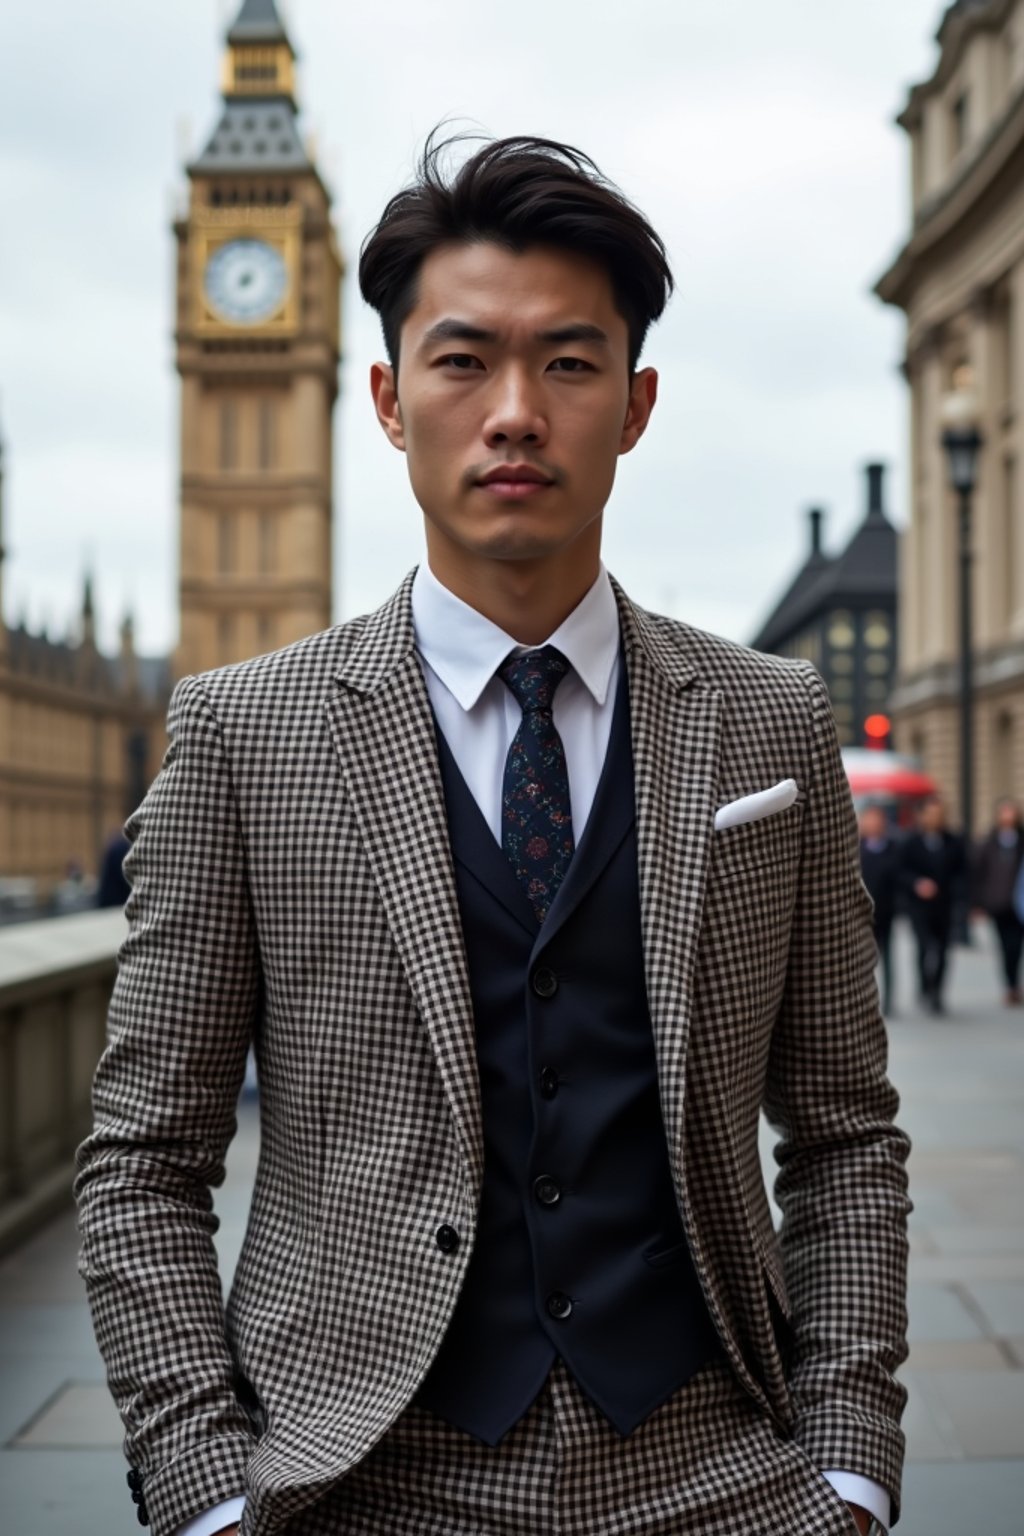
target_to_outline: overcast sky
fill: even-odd
[[[889,463],[888,502],[895,521],[906,520],[906,396],[898,371],[904,324],[869,291],[908,231],[909,156],[904,134],[892,122],[911,84],[934,70],[938,0],[861,0],[850,6],[804,0],[522,0],[501,8],[485,0],[289,1],[281,8],[299,53],[302,115],[335,198],[335,215],[352,274],[344,289],[345,356],[335,433],[337,549],[335,618],[377,605],[421,554],[421,523],[400,456],[387,445],[372,416],[366,376],[380,349],[376,318],[363,307],[353,278],[359,243],[389,195],[407,179],[426,131],[446,115],[500,134],[531,132],[576,142],[645,210],[668,243],[679,289],[643,357],[661,371],[661,396],[646,439],[622,464],[606,523],[606,561],[638,601],[746,641],[805,552],[807,507],[825,505],[830,548],[846,538],[863,513],[863,464],[876,457]],[[84,569],[94,568],[104,643],[130,604],[143,651],[166,651],[176,640],[177,383],[172,356],[172,209],[187,153],[197,152],[216,121],[222,35],[237,6],[212,0],[56,0],[10,3],[5,14],[5,85],[0,101],[0,430],[6,447],[5,614],[62,635],[76,612]]]

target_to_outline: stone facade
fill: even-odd
[[[169,695],[169,663],[136,656],[130,619],[123,624],[121,653],[115,657],[105,656],[96,646],[91,587],[87,582],[76,636],[60,641],[29,632],[23,625],[8,629],[0,616],[0,912],[6,904],[11,879],[26,883],[25,901],[45,904],[74,866],[87,881],[96,874],[106,843],[141,797],[159,765],[165,744],[164,718]]]
[[[906,375],[910,388],[910,523],[902,541],[900,655],[893,711],[896,745],[919,755],[955,805],[959,803],[957,533],[955,497],[948,487],[941,421],[942,402],[960,368],[967,368],[981,408],[982,451],[973,509],[974,680],[976,685],[974,826],[987,826],[995,797],[1011,793],[1024,801],[1024,278],[1024,0],[961,0],[946,11],[938,35],[941,56],[931,79],[914,87],[898,120],[911,140],[913,208],[911,235],[875,290],[907,315]]]

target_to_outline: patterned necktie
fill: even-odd
[[[543,923],[574,852],[574,845],[567,769],[563,744],[553,722],[552,707],[555,690],[569,670],[569,663],[557,649],[548,646],[536,651],[510,655],[497,671],[522,708],[524,714],[509,749],[504,772],[502,803],[502,846],[532,906],[539,923]]]

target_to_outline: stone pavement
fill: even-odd
[[[905,933],[898,944],[897,1016],[891,1021],[892,1073],[904,1096],[903,1121],[915,1141],[912,1163],[911,1357],[904,1376],[911,1394],[907,1418],[909,1453],[901,1536],[1021,1536],[1024,1531],[1024,1011],[1000,1008],[990,938],[982,928],[974,951],[955,951],[948,1018],[925,1019],[913,1009],[910,947]],[[138,1529],[125,1487],[119,1423],[110,1404],[75,1268],[76,1237],[72,1215],[61,1216],[0,1266],[0,1532],[14,1536],[116,1536]],[[256,1147],[255,1114],[251,1102],[243,1105],[225,1188],[217,1194],[222,1271],[230,1274],[241,1241]]]

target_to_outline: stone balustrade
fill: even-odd
[[[108,1004],[116,972],[116,952],[127,930],[122,910],[91,911],[0,929],[0,1253],[11,1248],[71,1199],[74,1151],[91,1124],[90,1090],[93,1073],[104,1044]]]

